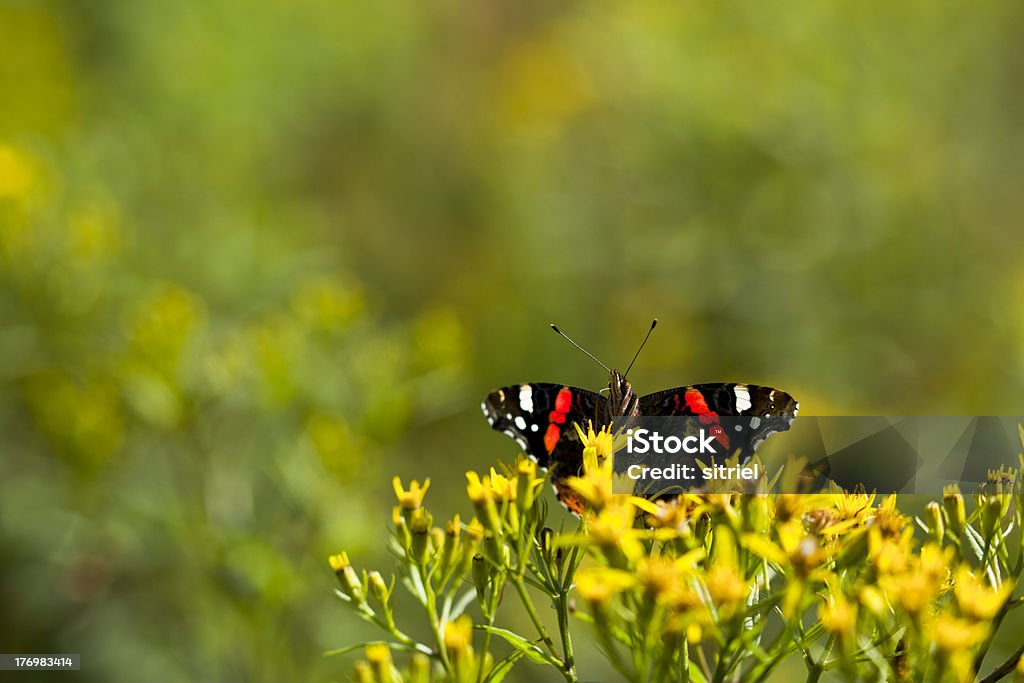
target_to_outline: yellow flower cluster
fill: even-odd
[[[654,646],[676,643],[671,634],[684,633],[689,642],[728,643],[760,633],[771,614],[781,618],[781,626],[812,642],[818,635],[827,639],[831,655],[814,666],[856,668],[870,656],[893,663],[897,649],[906,649],[916,670],[924,670],[932,660],[940,663],[945,676],[964,681],[973,679],[975,660],[991,633],[992,626],[1012,596],[1021,567],[993,571],[991,564],[1000,556],[1010,498],[1010,488],[980,494],[974,515],[959,516],[965,505],[957,490],[946,491],[945,507],[932,505],[919,523],[931,536],[923,546],[914,535],[913,521],[897,509],[895,495],[876,503],[873,495],[839,493],[815,495],[702,494],[653,503],[618,495],[610,499],[595,495],[587,498],[592,507],[579,534],[562,542],[588,546],[593,563],[577,572],[577,590],[589,605],[598,631],[627,636],[629,648],[652,647],[644,633],[652,628],[662,636]],[[961,553],[961,540],[945,533],[947,528],[964,528],[965,544],[988,545],[989,571],[975,570]],[[748,673],[757,678],[767,661],[793,644],[779,641],[752,661]],[[812,608],[819,618],[816,628],[806,630],[802,620]],[[984,549],[975,561],[986,559]],[[980,522],[980,532],[969,524]],[[666,649],[660,658],[672,658]]]
[[[467,473],[467,494],[476,516],[466,525],[456,516],[439,529],[422,503],[429,484],[395,482],[394,539],[403,561],[404,583],[427,611],[435,642],[418,644],[395,625],[391,604],[393,586],[376,572],[357,574],[345,553],[330,557],[344,599],[415,655],[404,674],[397,670],[386,647],[371,646],[356,672],[358,681],[480,681],[518,659],[552,666],[571,683],[577,682],[570,624],[571,594],[583,601],[603,655],[629,681],[719,680],[764,680],[787,656],[797,656],[806,664],[810,681],[833,669],[852,679],[970,681],[977,677],[996,630],[1010,608],[1024,565],[1024,545],[1021,536],[1024,496],[1016,492],[1017,470],[994,471],[969,506],[957,487],[949,487],[916,518],[899,509],[895,494],[881,499],[866,493],[771,494],[762,481],[754,494],[722,489],[657,501],[612,493],[612,432],[576,426],[583,446],[582,472],[560,484],[581,502],[578,530],[559,534],[545,526],[547,509],[538,499],[545,476],[525,457],[507,469]],[[527,637],[494,626],[500,603],[507,592],[518,597],[537,632]],[[559,633],[551,636],[526,587],[533,586],[555,609]],[[471,585],[484,621],[475,626],[463,612],[468,600],[454,598],[460,585]],[[489,650],[492,636],[506,640],[517,652],[511,659],[496,663]],[[998,672],[1024,668],[1015,659],[999,665]]]

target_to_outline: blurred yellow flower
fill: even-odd
[[[940,613],[935,619],[930,630],[932,638],[937,648],[942,652],[949,654],[971,649],[982,641],[987,634],[988,630],[988,624],[979,624],[944,613]]]
[[[959,608],[964,615],[977,620],[984,620],[993,618],[1000,610],[1013,593],[1014,583],[1008,580],[999,588],[992,588],[986,585],[980,580],[966,567],[960,567],[956,574],[954,592]]]
[[[884,593],[874,586],[864,586],[859,591],[858,596],[860,603],[872,613],[876,616],[881,617],[891,612],[891,608],[886,600]]]
[[[632,504],[619,498],[615,498],[599,512],[588,519],[585,536],[576,538],[584,543],[596,545],[602,549],[609,561],[616,565],[621,564],[621,557],[629,558],[633,562],[637,561],[646,554],[639,539],[650,535],[647,531],[636,527],[636,511]]]
[[[850,602],[840,591],[830,591],[826,600],[819,606],[819,617],[823,627],[826,631],[847,640],[854,639],[856,635],[856,629],[857,613],[856,604]]]
[[[448,622],[445,626],[443,637],[445,647],[449,652],[460,653],[468,652],[472,647],[472,638],[473,626],[471,618],[467,615],[463,615],[458,618]]]
[[[628,589],[635,584],[635,577],[628,572],[606,567],[593,567],[580,570],[576,576],[576,588],[580,595],[589,602],[595,604],[606,603],[614,595]]]
[[[351,565],[346,552],[341,552],[341,553],[329,556],[328,560],[331,567],[334,572],[338,572]]]
[[[394,679],[392,672],[393,666],[391,652],[389,646],[385,643],[374,643],[366,646],[365,651],[365,656],[372,668],[375,678],[376,683],[391,683]]]
[[[403,486],[400,477],[396,476],[393,479],[393,487],[400,506],[404,510],[415,510],[421,507],[425,495],[430,485],[430,478],[425,480],[421,487],[418,481],[412,480],[407,491]]]
[[[23,154],[12,146],[7,144],[0,144],[0,199],[21,197],[31,192],[36,180],[36,171],[33,163]]]

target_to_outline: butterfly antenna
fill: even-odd
[[[646,344],[650,336],[657,324],[658,321],[655,317],[646,335],[635,354],[626,371],[623,375],[623,380],[627,377],[630,370],[637,359],[640,353]]]
[[[609,368],[588,351],[578,344],[562,331],[554,324],[550,324],[551,329],[555,331],[556,333],[585,354],[608,372],[612,372]]]

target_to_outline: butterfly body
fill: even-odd
[[[750,417],[740,434],[721,435],[720,439],[732,452],[739,451],[743,461],[749,458],[760,443],[770,434],[787,430],[797,415],[798,404],[788,393],[770,387],[741,383],[712,383],[683,386],[637,397],[628,381],[615,370],[611,370],[607,396],[588,390],[556,383],[528,383],[500,388],[489,394],[480,406],[491,427],[513,438],[537,464],[552,471],[552,482],[562,504],[576,513],[582,512],[582,504],[565,485],[566,478],[579,475],[582,465],[582,448],[574,423],[584,427],[592,420],[595,428],[609,424],[617,416],[635,417],[648,416],[696,416],[713,431],[718,417]]]

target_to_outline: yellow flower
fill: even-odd
[[[848,601],[842,593],[837,591],[830,591],[828,599],[819,606],[819,617],[823,627],[826,631],[835,635],[845,642],[856,637],[856,627],[857,613],[856,604]]]
[[[404,510],[414,510],[420,508],[424,497],[429,487],[430,483],[429,478],[425,480],[422,486],[415,480],[411,481],[409,489],[405,490],[401,482],[400,477],[396,476],[393,479],[393,487],[400,506]]]
[[[467,493],[476,510],[484,528],[496,534],[501,534],[503,530],[502,520],[494,501],[509,494],[510,485],[506,477],[495,474],[492,468],[492,473],[501,479],[486,475],[481,479],[477,473],[473,471],[466,472],[467,482]]]
[[[470,651],[472,647],[472,636],[473,626],[471,618],[467,615],[462,615],[457,619],[448,622],[445,627],[443,636],[445,647],[449,652],[458,653],[464,653]]]
[[[630,502],[621,498],[613,498],[606,507],[596,514],[589,517],[585,534],[574,540],[584,543],[591,543],[601,548],[610,564],[621,567],[625,565],[625,559],[635,562],[644,556],[645,550],[639,539],[651,535],[647,530],[635,528],[636,510]]]
[[[643,587],[645,592],[657,601],[677,604],[688,602],[693,593],[688,584],[695,571],[695,564],[703,555],[703,549],[696,549],[680,557],[656,556],[645,557],[637,564],[636,575],[637,582]]]
[[[575,492],[595,511],[599,511],[605,507],[613,497],[612,489],[613,459],[613,441],[610,425],[595,433],[591,422],[585,434],[577,423],[575,427],[583,444],[583,476],[569,477],[566,483]]]
[[[973,649],[987,636],[987,625],[974,623],[945,614],[939,614],[929,629],[930,640],[935,644],[939,656],[947,665],[957,680],[966,683],[974,680],[973,661]]]
[[[653,507],[648,506],[644,508],[647,513],[646,520],[647,524],[655,529],[662,529],[670,531],[675,535],[688,535],[691,531],[691,521],[695,516],[702,503],[698,494],[684,494],[669,500],[659,500],[654,502]]]
[[[943,613],[936,617],[931,628],[931,635],[934,642],[939,651],[947,654],[951,654],[966,650],[971,650],[984,639],[988,631],[988,624],[978,624]]]
[[[484,478],[484,485],[489,486],[491,490],[492,495],[497,502],[511,502],[516,500],[517,494],[517,484],[516,480],[499,473],[492,467],[489,476]]]
[[[881,575],[897,574],[905,571],[910,561],[913,532],[913,528],[907,528],[898,536],[894,537],[886,533],[880,527],[873,526],[868,529],[868,555],[877,572]]]
[[[481,478],[476,472],[470,471],[466,472],[467,482],[467,492],[471,501],[476,504],[490,500],[498,502],[508,502],[515,501],[517,496],[517,487],[515,478],[511,478],[499,473],[492,467],[489,474]]]
[[[635,577],[628,572],[605,567],[582,568],[575,577],[577,590],[583,599],[592,604],[598,605],[607,603],[614,595],[630,588],[635,584]]]
[[[869,522],[870,527],[878,532],[884,538],[899,538],[907,527],[909,520],[896,509],[896,494],[887,497],[875,511]]]
[[[350,562],[346,552],[342,552],[338,554],[329,556],[328,560],[332,570],[336,573],[341,571],[350,566]]]
[[[942,547],[934,543],[929,543],[920,549],[916,562],[918,568],[932,580],[940,584],[946,584],[949,577],[955,552],[951,546]]]
[[[525,512],[530,510],[544,481],[544,476],[537,477],[537,465],[529,459],[521,457],[516,464],[516,481],[517,491],[516,498],[521,509]]]
[[[588,450],[593,448],[593,455],[599,460],[605,460],[613,457],[613,436],[611,430],[611,424],[602,427],[600,431],[595,434],[592,422],[588,422],[588,429],[585,434],[578,424],[574,425],[580,437],[584,451],[584,456],[586,456]]]
[[[883,592],[873,586],[865,586],[860,589],[858,596],[860,603],[876,616],[882,616],[891,611],[887,601]]]
[[[749,592],[749,587],[739,568],[736,541],[732,531],[723,525],[715,528],[712,546],[712,554],[709,562],[710,568],[703,578],[707,591],[722,617],[726,618],[732,614],[737,606],[746,598]]]
[[[393,667],[391,654],[389,646],[385,643],[374,643],[366,646],[365,651],[365,657],[370,664],[375,675],[375,680],[379,683],[391,683],[394,679],[392,672]]]
[[[836,511],[840,518],[844,520],[853,520],[859,523],[866,522],[871,513],[876,494],[855,493],[849,494],[845,493],[832,496]]]
[[[730,616],[738,605],[747,597],[749,590],[744,578],[736,567],[724,565],[715,565],[704,575],[704,583],[712,600],[724,618]]]
[[[481,503],[491,499],[490,490],[484,484],[477,473],[473,471],[466,471],[467,483],[467,494],[471,501],[475,504]]]
[[[962,567],[957,571],[954,592],[961,613],[978,621],[991,619],[998,613],[1013,592],[1014,584],[1008,581],[998,588],[990,588],[972,574],[968,567]]]

